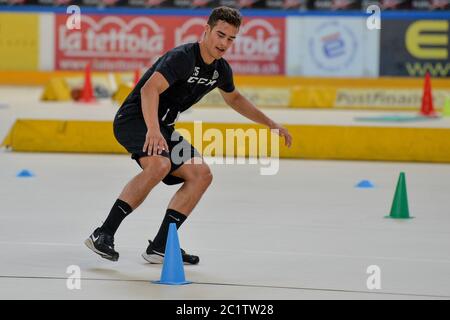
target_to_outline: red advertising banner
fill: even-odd
[[[91,62],[93,70],[108,71],[128,71],[140,68],[147,68],[159,57],[168,50],[181,44],[200,40],[203,34],[207,17],[139,16],[125,16],[87,15],[83,14],[81,18],[81,29],[69,30],[66,26],[67,15],[57,15],[56,20],[55,47],[56,69],[63,70],[82,70],[87,62]],[[236,74],[285,74],[285,18],[269,18],[255,17],[245,18],[238,37],[225,56]]]
[[[168,46],[166,38],[168,24],[165,18],[159,17],[137,16],[86,15],[82,13],[80,28],[70,30],[66,25],[68,15],[56,15],[55,26],[56,30],[55,35],[55,68],[61,70],[82,70],[88,61],[92,63],[92,69],[102,71],[128,71],[148,67],[165,52]]]
[[[239,74],[284,74],[285,70],[285,48],[286,44],[285,33],[285,18],[265,18],[256,17],[252,18],[244,18],[243,24],[240,29],[240,32],[233,45],[229,50],[224,57],[232,66],[234,73]],[[206,18],[190,17],[181,17],[179,18],[171,18],[175,27],[173,34],[174,36],[174,46],[179,45],[184,43],[198,41],[202,37],[207,20]]]

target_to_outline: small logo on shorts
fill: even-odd
[[[215,70],[213,75],[212,80],[215,80],[219,78],[219,74],[217,70]]]

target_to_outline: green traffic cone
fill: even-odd
[[[445,99],[445,103],[443,112],[443,116],[446,117],[450,117],[450,97],[448,97]]]
[[[394,198],[392,205],[390,215],[386,218],[399,219],[410,219],[408,201],[406,184],[405,173],[401,172],[398,181]]]

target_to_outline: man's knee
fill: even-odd
[[[209,168],[206,170],[200,175],[200,179],[203,185],[205,185],[207,187],[211,184],[213,180],[213,176]]]
[[[213,177],[213,176],[210,169],[208,165],[204,164],[200,164],[202,165],[196,165],[195,169],[191,170],[191,172],[188,177],[187,180],[192,182],[203,187],[207,187],[212,183]]]
[[[143,165],[143,170],[144,174],[148,176],[149,179],[153,179],[162,180],[170,172],[171,166],[170,160],[164,157],[160,156],[153,156],[149,157],[145,157],[145,165]]]

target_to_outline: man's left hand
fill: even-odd
[[[292,137],[286,128],[276,123],[275,123],[269,128],[272,130],[276,129],[278,132],[279,136],[284,138],[285,140],[285,145],[289,148],[291,147],[292,143]]]

